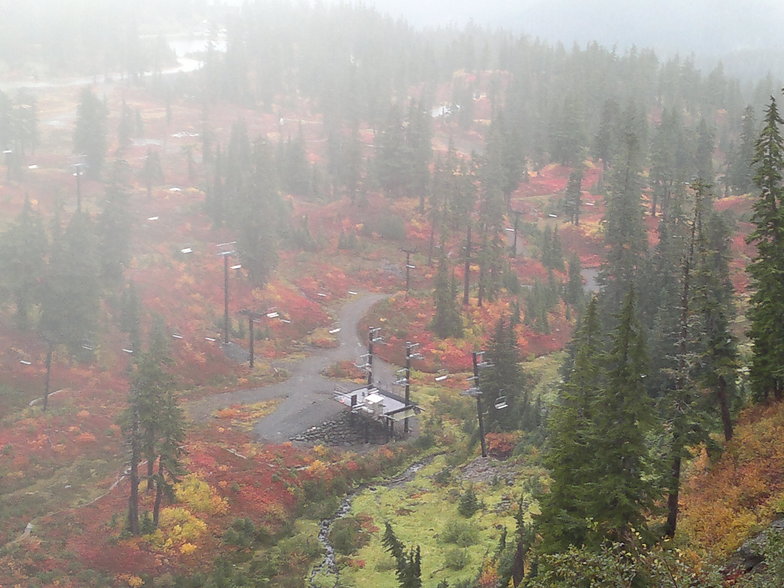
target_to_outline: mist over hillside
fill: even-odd
[[[370,0],[369,4],[393,16],[401,15],[415,25],[425,27],[462,26],[471,21],[491,28],[500,27],[569,46],[596,41],[605,46],[623,50],[633,46],[655,49],[661,55],[694,55],[698,65],[711,68],[720,60],[729,74],[749,79],[761,77],[769,71],[778,76],[784,69],[784,40],[780,33],[784,23],[784,4],[771,0],[750,0],[742,3],[729,0],[697,0],[687,3],[676,0],[662,0],[654,2],[609,0],[523,0],[515,1],[501,0],[479,3],[468,0],[436,0],[424,3],[413,0]]]

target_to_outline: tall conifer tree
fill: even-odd
[[[759,196],[753,205],[752,221],[756,226],[747,240],[757,246],[757,256],[748,267],[754,291],[751,297],[748,314],[751,324],[748,334],[752,341],[754,353],[751,366],[751,380],[755,397],[764,400],[774,397],[777,401],[784,397],[784,293],[784,214],[784,188],[781,183],[784,170],[784,143],[780,128],[783,122],[778,110],[776,99],[772,96],[765,112],[762,131],[756,144],[754,160],[754,181],[760,191]]]
[[[651,503],[653,488],[649,477],[648,448],[645,441],[645,433],[652,423],[652,411],[642,382],[648,371],[644,342],[636,314],[634,290],[629,290],[616,319],[617,326],[611,336],[606,361],[606,380],[593,405],[596,416],[593,447],[598,461],[592,487],[593,491],[589,514],[596,524],[589,534],[588,542],[595,546],[607,539],[623,542],[631,541],[632,530],[644,531],[646,512]]]
[[[572,366],[559,391],[558,399],[551,411],[549,422],[550,435],[546,455],[552,481],[550,492],[542,498],[542,513],[537,523],[543,538],[542,550],[546,553],[562,552],[571,545],[582,546],[586,541],[593,513],[590,508],[593,485],[598,472],[598,457],[594,448],[596,416],[596,403],[603,383],[602,362],[602,342],[599,328],[596,298],[591,298],[573,341],[574,355]]]

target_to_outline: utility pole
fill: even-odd
[[[46,372],[45,379],[45,387],[43,401],[43,411],[46,412],[48,405],[48,400],[50,392],[51,370],[53,351],[53,341],[47,341],[47,353],[45,363]]]
[[[229,344],[229,284],[228,259],[231,252],[224,252],[220,254],[223,256],[224,274],[224,329],[223,327],[224,335],[224,344]]]
[[[466,243],[464,248],[465,252],[464,277],[463,302],[465,306],[469,305],[470,272],[471,256],[471,225],[470,218],[467,227]]]
[[[228,260],[229,256],[237,253],[233,250],[224,250],[217,254],[223,256],[224,274],[224,311],[223,340],[224,344],[229,344],[229,327],[230,323],[229,314],[229,269]],[[223,247],[236,244],[235,242],[217,244],[217,247]],[[231,267],[231,269],[238,269],[242,266],[238,264]]]
[[[380,327],[370,327],[368,334],[368,346],[367,369],[368,373],[367,380],[367,387],[370,388],[373,383],[373,365],[374,343],[383,341],[379,335],[380,331]]]
[[[513,243],[511,251],[511,257],[515,258],[517,251],[517,242],[518,236],[519,222],[521,211],[517,210],[513,210],[515,217],[514,227],[513,232]]]
[[[408,299],[410,288],[410,270],[415,269],[415,266],[410,263],[410,258],[411,254],[416,253],[417,249],[412,249],[400,248],[406,255],[406,262],[405,266],[406,274],[406,282],[405,291],[406,293],[405,298]]]
[[[76,194],[77,200],[76,205],[77,212],[81,212],[81,178],[85,164],[83,163],[77,163],[73,165],[74,169],[74,175],[76,179]]]
[[[5,155],[6,171],[6,182],[9,183],[11,182],[13,160],[14,154],[14,150],[11,148],[3,150],[3,154]]]
[[[482,404],[481,400],[482,396],[479,380],[479,369],[485,367],[492,365],[483,360],[484,351],[472,351],[473,375],[467,379],[472,382],[472,386],[463,393],[476,398],[478,422],[482,457],[487,457],[487,451],[485,437]]]
[[[406,342],[406,353],[405,376],[405,403],[406,407],[411,404],[410,399],[411,360],[415,359],[424,359],[421,353],[416,352],[416,348],[421,344],[418,343]],[[404,418],[404,433],[409,433],[409,418]]]
[[[254,368],[254,320],[263,316],[264,314],[247,309],[243,309],[239,313],[248,316],[249,338],[249,367]]]

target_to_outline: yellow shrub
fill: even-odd
[[[196,540],[207,531],[207,524],[182,507],[169,507],[161,511],[158,529],[146,537],[151,546],[158,549],[169,550],[179,547],[181,551],[185,545]]]
[[[192,474],[187,476],[179,483],[175,486],[174,491],[177,501],[188,506],[195,513],[212,514],[225,514],[228,510],[228,504],[226,500],[218,496],[208,484]]]
[[[131,588],[139,588],[145,584],[144,580],[137,576],[129,574],[122,574],[116,577],[116,578],[119,583],[124,583]]]

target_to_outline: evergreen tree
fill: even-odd
[[[499,549],[500,557],[498,568],[500,578],[498,586],[513,586],[520,586],[525,577],[525,565],[530,550],[536,537],[533,526],[524,521],[523,500],[521,495],[515,516],[516,526],[513,537],[514,541],[510,545],[506,545],[506,530],[504,526],[501,544]]]
[[[84,155],[87,166],[87,174],[92,177],[98,178],[102,170],[106,152],[106,127],[107,111],[105,106],[94,94],[88,86],[81,93],[78,107],[73,141],[74,145],[74,153]]]
[[[141,348],[141,339],[140,328],[141,314],[140,302],[134,282],[129,282],[123,290],[121,295],[120,322],[120,329],[128,334],[130,343],[130,348],[135,350]]]
[[[171,493],[172,486],[183,472],[182,458],[185,435],[184,416],[175,396],[173,379],[166,369],[170,360],[166,348],[166,335],[162,326],[158,323],[151,336],[147,352],[139,351],[133,366],[128,407],[121,418],[123,429],[130,451],[131,488],[129,498],[128,528],[130,532],[136,534],[140,532],[139,523],[138,493],[140,482],[138,469],[143,457],[147,462],[147,490],[156,489],[153,510],[153,524],[157,526],[163,496]]]
[[[563,298],[566,303],[576,308],[580,308],[583,304],[584,292],[582,280],[582,271],[580,259],[576,254],[571,253],[568,263],[568,275],[567,282],[564,289]]]
[[[123,99],[121,107],[120,120],[117,131],[118,137],[118,146],[117,153],[121,153],[131,145],[135,123],[135,119],[133,111]]]
[[[131,218],[128,195],[122,184],[122,175],[124,164],[117,162],[111,180],[107,187],[97,225],[101,263],[101,275],[108,285],[115,285],[120,282],[124,271],[130,262],[131,256],[130,250],[131,244]]]
[[[542,234],[541,257],[542,264],[548,269],[563,270],[564,266],[562,247],[557,228],[552,229],[548,224],[545,228]]]
[[[696,396],[691,371],[692,359],[694,355],[692,347],[691,292],[698,220],[701,212],[699,204],[695,209],[695,217],[691,225],[687,243],[683,256],[681,274],[678,282],[680,290],[678,330],[674,346],[675,365],[673,370],[672,383],[664,398],[664,414],[669,426],[669,456],[670,470],[665,478],[668,493],[667,506],[668,513],[664,531],[666,536],[673,537],[676,531],[679,512],[679,497],[682,462],[684,458],[691,457],[687,447],[703,440],[699,434],[706,430],[698,425],[699,416],[695,404]],[[703,187],[700,183],[697,187],[698,201]]]
[[[13,145],[14,140],[13,123],[13,111],[12,102],[6,94],[0,90],[0,146],[3,150],[10,149]]]
[[[450,277],[448,262],[445,256],[441,256],[435,283],[435,315],[430,327],[437,337],[441,338],[454,337],[462,337],[463,331],[462,318],[456,300],[456,294],[454,281]]]
[[[697,245],[694,273],[694,312],[698,321],[698,329],[696,347],[699,359],[695,377],[696,381],[710,391],[715,402],[710,412],[717,410],[721,420],[725,441],[729,441],[733,435],[731,409],[736,392],[735,385],[738,362],[736,343],[731,327],[734,318],[733,299],[733,289],[729,274],[730,245],[731,229],[724,217],[712,209],[712,203],[708,193],[702,198],[698,192]]]
[[[557,104],[551,114],[549,135],[550,139],[550,150],[551,160],[567,166],[576,166],[581,165],[584,155],[586,141],[584,136],[581,110],[581,106],[576,98],[572,95],[567,95],[561,104]]]
[[[13,145],[16,151],[22,156],[35,150],[39,143],[38,114],[37,101],[34,95],[28,90],[24,89],[20,89],[16,96],[11,123],[14,137]],[[21,157],[17,158],[21,163]]]
[[[268,145],[260,139],[254,147],[252,174],[242,193],[238,195],[235,208],[237,216],[232,219],[232,223],[238,230],[237,245],[243,267],[247,268],[250,279],[256,286],[265,284],[277,264],[278,256],[278,238],[285,228],[286,220],[275,182],[275,173]]]
[[[405,132],[405,138],[409,162],[407,172],[409,176],[408,194],[419,198],[419,206],[420,212],[424,212],[425,197],[428,191],[428,185],[430,177],[429,167],[432,160],[432,128],[430,110],[424,100],[416,101],[412,100],[409,105],[408,116],[408,122]]]
[[[405,545],[397,538],[391,525],[389,522],[385,522],[385,530],[382,540],[382,544],[388,552],[392,555],[396,562],[396,575],[400,588],[421,588],[422,584],[421,579],[421,554],[419,546],[413,547],[406,551]]]
[[[482,391],[482,402],[489,411],[485,421],[487,431],[522,429],[529,430],[533,428],[533,418],[526,378],[520,365],[520,355],[515,332],[508,320],[502,319],[497,324],[494,334],[489,343],[485,358],[491,365],[481,371],[479,384]],[[507,407],[498,409],[495,407],[500,397],[505,397]]]
[[[311,194],[311,176],[305,148],[305,144],[301,124],[297,136],[293,139],[289,137],[286,142],[280,144],[278,167],[280,171],[282,186],[288,193],[306,196]]]
[[[141,440],[138,409],[136,401],[136,391],[132,384],[129,399],[129,405],[120,420],[123,433],[128,447],[129,457],[129,491],[127,521],[127,529],[131,534],[136,535],[140,534],[139,509],[139,487],[140,483],[139,470],[141,459]]]
[[[753,204],[752,222],[756,225],[748,240],[757,247],[757,256],[747,267],[752,279],[753,292],[747,314],[750,321],[749,337],[753,343],[753,355],[750,374],[754,394],[758,399],[767,400],[772,396],[779,401],[784,395],[784,375],[780,367],[784,364],[784,282],[781,278],[784,273],[784,188],[781,183],[784,170],[784,143],[780,128],[782,122],[775,98],[771,97],[770,102],[765,111],[763,127],[756,145],[753,163],[755,172],[754,181],[760,191],[759,197]]]
[[[144,181],[148,198],[151,197],[153,184],[159,184],[164,181],[164,177],[159,155],[158,151],[148,147],[142,168],[140,172],[141,179]]]
[[[695,163],[696,177],[700,178],[705,182],[712,183],[714,178],[713,159],[714,145],[715,141],[713,132],[708,126],[704,118],[699,121],[697,132],[697,143],[695,153]]]
[[[385,126],[377,136],[375,143],[376,157],[374,163],[374,168],[377,181],[385,193],[392,197],[401,197],[406,194],[409,170],[406,168],[410,160],[408,155],[402,118],[398,106],[394,105],[390,109]]]
[[[502,184],[503,174],[501,166],[501,158],[489,153],[483,159],[479,168],[480,185],[481,189],[479,207],[479,249],[477,253],[477,259],[479,267],[479,276],[477,305],[482,306],[485,299],[492,301],[496,298],[501,288],[505,250],[504,221],[505,205]]]
[[[658,210],[665,217],[669,214],[670,202],[682,194],[683,183],[688,180],[690,171],[685,165],[689,161],[684,134],[684,124],[679,111],[674,109],[665,109],[662,113],[662,120],[656,129],[652,140],[650,172],[651,200],[650,215],[656,217]]]
[[[754,158],[757,133],[753,107],[749,105],[744,110],[741,121],[741,128],[739,141],[731,152],[727,181],[734,190],[742,194],[750,192],[754,189],[753,168],[752,162]]]
[[[205,200],[205,210],[215,226],[221,226],[226,222],[227,210],[227,205],[223,180],[223,154],[218,144],[213,160],[213,173],[212,182],[206,191]]]
[[[581,188],[583,177],[583,166],[579,165],[574,168],[570,174],[568,182],[566,187],[563,204],[564,213],[570,222],[575,225],[579,224],[581,201]]]
[[[650,286],[640,292],[638,307],[640,320],[649,332],[649,348],[651,352],[651,372],[646,381],[646,387],[652,396],[659,397],[672,386],[677,364],[676,346],[680,335],[680,311],[682,298],[681,285],[685,243],[689,242],[689,224],[681,209],[679,201],[675,200],[671,205],[669,214],[661,218],[658,229],[658,243],[643,267],[644,283]]]
[[[603,287],[603,307],[609,309],[620,309],[624,293],[637,284],[638,271],[642,263],[647,247],[647,242],[641,202],[641,158],[639,137],[630,131],[625,137],[624,153],[613,169],[610,184],[605,217],[605,242],[608,249],[605,261],[601,269],[598,280]]]
[[[171,393],[174,384],[172,376],[166,372],[166,366],[172,361],[169,355],[166,328],[161,319],[156,319],[150,333],[147,353],[139,353],[134,368],[135,401],[139,424],[139,432],[141,439],[141,452],[147,463],[146,488],[148,492],[152,490],[155,481],[154,471],[165,401],[165,397]]]
[[[548,314],[558,300],[559,296],[553,280],[549,278],[548,283],[544,283],[540,280],[536,280],[526,295],[526,309],[524,323],[538,333],[550,333],[550,328]],[[549,271],[549,277],[552,278],[552,273]]]
[[[644,341],[635,314],[635,296],[631,289],[624,300],[616,320],[617,326],[611,335],[609,348],[606,356],[605,381],[592,406],[595,423],[592,439],[597,461],[596,474],[591,477],[592,489],[588,514],[595,524],[589,532],[587,543],[596,547],[608,539],[625,543],[633,540],[632,531],[644,532],[646,528],[645,514],[650,507],[653,491],[649,470],[648,450],[645,440],[645,433],[651,427],[652,413],[643,384],[647,369]]]
[[[524,156],[522,150],[522,141],[516,128],[507,122],[504,112],[499,112],[493,120],[488,130],[486,142],[488,157],[497,158],[497,164],[494,168],[499,170],[501,174],[500,186],[507,208],[509,207],[511,195],[517,188],[526,173]]]
[[[46,341],[57,344],[67,344],[73,352],[86,340],[90,340],[97,324],[99,307],[99,285],[100,265],[98,253],[98,242],[93,224],[87,215],[76,211],[62,236],[53,239],[52,250],[42,291],[42,309],[39,327]]]
[[[164,497],[173,498],[173,486],[179,481],[185,470],[182,460],[186,434],[185,417],[172,388],[167,386],[162,396],[160,406],[161,410],[158,421],[159,437],[156,450],[158,465],[154,478],[156,492],[153,510],[153,523],[157,528],[161,504]]]
[[[619,139],[619,130],[620,108],[617,102],[612,99],[607,99],[602,106],[598,129],[593,144],[593,153],[596,158],[602,160],[602,165],[605,170],[613,164],[613,157],[617,150],[617,143]]]
[[[11,297],[15,305],[15,318],[19,328],[28,328],[31,310],[38,302],[42,293],[41,284],[45,274],[48,249],[47,238],[40,215],[34,208],[26,195],[22,210],[16,219],[0,236],[0,276],[2,276],[2,287]]]
[[[592,518],[595,514],[591,509],[596,478],[600,473],[600,458],[595,449],[597,429],[597,402],[602,392],[604,376],[601,366],[603,362],[602,343],[599,327],[596,298],[591,298],[573,341],[574,357],[571,367],[559,391],[558,400],[551,410],[546,460],[553,481],[549,493],[541,498],[541,514],[537,520],[537,527],[543,538],[541,549],[545,554],[565,551],[569,545],[582,546],[588,538]]]

